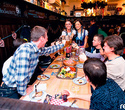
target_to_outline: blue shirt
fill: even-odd
[[[104,55],[103,57],[100,53],[90,53],[92,52],[85,51],[85,55],[90,58],[98,58],[102,61],[104,61],[105,57],[104,59]]]
[[[6,72],[3,76],[3,79],[2,79],[5,84],[9,87],[17,87],[17,89],[18,93],[22,95],[26,95],[26,91],[27,85],[29,82],[32,75],[33,74],[38,62],[38,59],[40,55],[48,55],[55,52],[60,49],[65,45],[62,44],[48,47],[44,47],[40,49],[38,49],[35,43],[31,42],[29,43],[25,43],[23,44],[16,50],[14,54],[11,62],[10,65],[7,70],[7,74]]]
[[[93,92],[91,98],[90,109],[99,110],[122,110],[124,109],[120,106],[123,104],[125,104],[125,94],[123,90],[118,85],[115,81],[111,79],[107,79],[106,84],[102,86],[96,88]]]
[[[84,44],[84,40],[87,35],[88,37],[88,31],[84,29],[84,32],[78,33],[76,33],[76,42],[78,45],[79,46],[83,46]]]

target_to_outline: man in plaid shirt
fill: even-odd
[[[45,28],[38,26],[36,26],[32,29],[31,34],[31,42],[29,43],[25,43],[20,46],[15,52],[13,56],[12,60],[8,69],[7,68],[7,73],[4,73],[3,75],[3,79],[2,79],[4,83],[0,89],[0,96],[14,98],[20,98],[20,95],[26,95],[26,91],[27,85],[29,82],[32,76],[37,65],[39,56],[44,55],[48,55],[55,52],[63,47],[64,47],[65,41],[61,44],[56,45],[48,47],[44,47],[46,43],[48,40],[47,34],[47,30]],[[1,90],[5,89],[4,90],[4,91]]]

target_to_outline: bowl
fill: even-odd
[[[75,66],[77,62],[73,60],[64,60],[63,63],[65,66]]]

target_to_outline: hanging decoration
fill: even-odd
[[[83,2],[81,3],[81,7],[85,9],[89,8],[92,9],[90,8],[95,8],[95,9],[100,7],[101,8],[106,8],[104,7],[108,4],[107,3],[103,1],[99,2],[101,1],[97,1],[92,3],[91,0],[89,3]]]
[[[89,8],[88,7],[88,4],[86,2],[82,2],[84,3],[81,3],[81,7],[85,9]]]
[[[87,5],[88,5],[88,8],[92,9],[93,6],[94,8],[94,4],[90,1]]]

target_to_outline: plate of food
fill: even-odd
[[[44,74],[40,75],[38,75],[37,78],[38,80],[42,80],[42,81],[50,79],[50,75]]]
[[[33,91],[29,94],[29,98],[35,100],[39,100],[43,98],[45,93],[47,92],[43,91],[37,92],[35,95],[35,91]]]
[[[76,67],[79,68],[83,69],[83,64],[77,64]]]
[[[54,64],[50,65],[50,67],[51,68],[55,69],[60,67],[61,66],[57,64]]]
[[[72,79],[76,78],[77,74],[77,68],[72,66],[62,66],[59,70],[56,76],[57,78],[64,79]]]
[[[65,106],[69,107],[71,105],[71,107],[78,108],[78,106],[76,104],[70,105],[73,103],[69,102],[65,102],[61,104],[61,106]]]
[[[76,61],[74,61],[74,60],[70,58],[71,59],[65,60],[64,59],[63,64],[67,66],[75,66],[76,65]]]
[[[73,82],[78,85],[83,85],[87,83],[87,81],[84,76],[83,78],[80,77],[76,77],[78,78],[73,79]]]
[[[57,58],[56,61],[62,61],[63,58],[61,57],[59,58]]]

